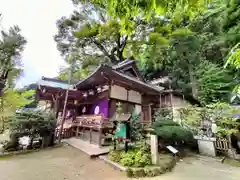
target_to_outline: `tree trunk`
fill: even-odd
[[[5,117],[1,116],[1,113],[3,113],[4,104],[3,103],[3,97],[0,97],[0,115],[1,120],[2,124],[2,129],[3,133],[5,129],[4,125],[5,127],[4,122],[4,118]]]
[[[194,98],[197,98],[198,94],[197,85],[196,80],[193,74],[193,70],[190,64],[189,63],[188,67],[190,82],[191,84],[192,94]]]

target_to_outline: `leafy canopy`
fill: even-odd
[[[153,15],[158,15],[156,16],[165,15],[169,15],[173,18],[179,18],[182,14],[187,13],[191,17],[198,13],[202,11],[202,9],[206,8],[206,3],[209,1],[203,0],[184,0],[180,1],[174,0],[169,1],[165,0],[131,0],[133,1],[125,0],[90,0],[91,3],[98,5],[104,9],[106,9],[109,15],[114,19],[119,19],[121,24],[121,32],[127,34],[131,34],[134,30],[136,25],[133,20],[138,17],[148,20],[150,20]],[[83,0],[77,0],[84,3],[89,1]],[[184,13],[179,13],[180,8]]]

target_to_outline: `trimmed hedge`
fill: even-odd
[[[176,143],[180,145],[181,144],[187,145],[187,146],[191,147],[196,145],[196,141],[193,136],[192,132],[185,128],[180,126],[179,124],[171,120],[164,120],[160,121],[161,120],[154,122],[153,126],[154,132],[152,133],[156,135],[160,138],[167,144],[175,145]]]

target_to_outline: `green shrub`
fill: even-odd
[[[151,156],[150,154],[140,150],[135,154],[134,165],[136,167],[143,167],[147,165],[150,165],[151,163]]]
[[[187,144],[191,144],[195,141],[194,140],[192,132],[185,128],[180,126],[179,124],[171,120],[161,120],[163,121],[158,121],[153,124],[154,134],[155,134],[159,137],[165,142],[171,144],[176,144],[174,143],[183,144],[181,143]]]
[[[20,136],[21,138],[21,133],[13,132],[15,133],[11,133],[10,136],[10,141],[7,142],[3,147],[5,151],[14,151],[18,150],[19,143],[18,139],[19,139]]]
[[[116,162],[120,162],[121,158],[120,153],[120,151],[115,151],[113,150],[109,152],[109,159]]]
[[[178,123],[171,120],[158,120],[160,121],[155,121],[153,124],[153,128],[156,128],[166,126],[180,126]]]
[[[140,115],[139,115],[134,112],[132,115],[130,122],[130,132],[131,140],[134,141],[138,141],[144,138],[144,134],[145,135],[143,127],[140,120]]]
[[[135,162],[135,152],[133,151],[127,151],[129,152],[125,152],[121,153],[121,155],[120,164],[124,166],[130,167],[134,166]]]
[[[146,147],[142,146],[141,145],[141,149],[140,147],[133,149],[129,150],[128,152],[120,151],[111,151],[109,154],[109,159],[115,162],[119,162],[122,165],[128,167],[144,167],[148,165],[151,165],[151,156],[149,151]]]

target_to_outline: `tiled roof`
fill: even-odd
[[[68,89],[69,86],[69,89],[73,90],[75,85],[70,85],[70,87],[66,81],[64,81],[51,78],[42,77],[42,79],[37,82],[38,87],[39,85],[42,86],[46,86],[56,88],[64,89]]]

